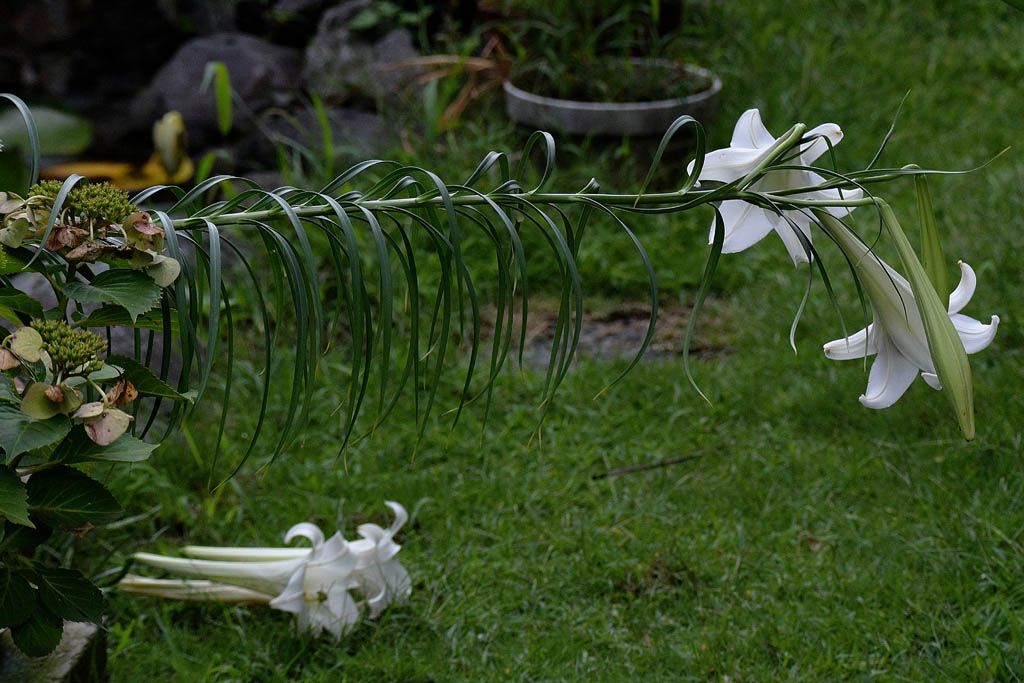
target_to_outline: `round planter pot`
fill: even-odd
[[[545,130],[556,130],[577,135],[661,135],[677,117],[688,114],[703,123],[713,115],[722,85],[721,78],[709,71],[698,66],[685,65],[685,69],[689,74],[709,79],[712,85],[705,90],[682,98],[640,102],[591,102],[559,99],[543,96],[520,89],[507,80],[504,85],[507,113],[514,121]]]

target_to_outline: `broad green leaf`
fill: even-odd
[[[106,488],[80,471],[64,466],[39,471],[27,480],[29,509],[33,517],[58,528],[76,528],[88,524],[96,525],[112,521],[121,515],[121,507]]]
[[[0,374],[0,403],[6,402],[9,403],[20,403],[20,397],[17,392],[11,379],[5,375]]]
[[[95,277],[91,283],[76,281],[67,283],[64,288],[64,294],[71,299],[79,302],[112,303],[125,307],[133,324],[143,314],[151,310],[158,304],[162,290],[152,279],[142,272],[124,269],[116,269],[103,272]]]
[[[19,455],[28,451],[55,443],[64,437],[70,431],[71,423],[65,415],[58,415],[46,420],[33,420],[16,406],[0,402],[0,445],[4,448],[7,462]]]
[[[161,380],[146,367],[134,359],[124,356],[115,354],[107,357],[106,364],[118,367],[124,371],[124,375],[135,387],[140,394],[163,397],[178,401],[186,400],[183,395]]]
[[[5,466],[0,466],[0,515],[13,522],[24,526],[35,527],[28,518],[27,491],[24,484],[16,474],[9,468]]]
[[[108,446],[104,447],[96,444],[85,435],[84,430],[75,430],[69,438],[62,442],[52,456],[53,460],[58,460],[66,464],[89,461],[122,462],[139,462],[147,459],[159,444],[149,444],[129,434],[125,434]]]
[[[3,529],[3,544],[6,551],[17,551],[24,555],[31,556],[35,549],[52,536],[52,529],[37,520],[33,520],[35,524],[34,528],[17,524],[13,522],[7,522]]]
[[[34,318],[42,318],[43,314],[42,306],[38,300],[13,288],[5,287],[0,289],[0,316],[20,325],[16,313],[22,313]]]
[[[36,606],[36,595],[28,581],[23,577],[21,572],[15,571],[5,567],[0,567],[0,628],[14,626],[26,620]]]
[[[123,307],[115,305],[108,305],[95,310],[85,318],[77,322],[77,326],[88,328],[126,326],[163,332],[162,316],[159,310],[152,310],[133,319]],[[171,317],[171,334],[175,337],[179,334],[178,322],[176,317]]]
[[[99,590],[77,570],[38,568],[34,576],[38,589],[38,598],[40,603],[56,615],[69,621],[86,622],[98,622],[102,615],[103,607],[103,597]]]
[[[54,650],[61,640],[63,633],[63,620],[48,610],[37,605],[27,620],[11,628],[11,635],[16,646],[25,654],[31,657],[39,657],[47,655]]]

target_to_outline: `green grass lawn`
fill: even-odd
[[[759,106],[770,130],[779,134],[795,121],[840,123],[847,137],[837,149],[842,168],[861,168],[873,156],[904,93],[911,92],[884,162],[954,169],[978,166],[1009,145],[1015,148],[984,170],[930,183],[949,258],[969,260],[979,275],[978,293],[965,313],[985,320],[995,312],[1003,320],[993,347],[972,358],[979,434],[970,445],[961,440],[946,399],[918,381],[892,409],[870,412],[856,401],[867,382],[864,364],[823,359],[820,345],[842,333],[818,282],[791,351],[787,333],[807,280],[805,271],[794,271],[777,237],[722,260],[715,296],[730,298],[721,320],[705,320],[729,351],[695,362],[695,377],[712,401],[708,406],[689,385],[680,361],[644,363],[597,400],[593,398],[624,366],[623,360],[581,359],[563,385],[537,437],[539,372],[504,372],[486,425],[481,405],[472,405],[453,430],[450,415],[434,414],[420,442],[411,407],[404,403],[375,433],[336,458],[344,366],[327,358],[310,425],[265,472],[249,468],[212,494],[206,486],[211,423],[193,422],[190,441],[164,446],[149,462],[112,474],[112,487],[136,522],[80,542],[77,554],[108,567],[138,549],[172,553],[182,544],[277,544],[288,526],[307,519],[352,537],[358,522],[390,520],[384,499],[401,501],[413,515],[398,539],[415,588],[408,602],[360,625],[340,642],[292,637],[290,615],[264,608],[185,604],[111,594],[108,626],[113,680],[249,681],[646,680],[1018,680],[1024,677],[1024,304],[1024,144],[1024,14],[997,0],[931,3],[834,2],[711,3],[694,53],[723,75],[727,86],[719,118],[708,127],[713,148],[728,144],[734,120],[746,107]],[[665,303],[689,302],[705,256],[707,213],[631,221],[654,260]],[[580,257],[586,289],[603,300],[644,298],[646,278],[624,235],[600,224],[591,229]],[[497,101],[481,104],[432,160],[444,178],[463,176],[490,147],[514,150],[524,136],[500,120]],[[638,186],[647,160],[617,160],[615,147],[566,143],[555,185],[574,189],[591,174],[619,190]],[[852,286],[833,254],[828,256],[853,330],[859,321]],[[880,190],[913,228],[913,183]],[[607,470],[691,455],[696,459],[647,471],[594,480]],[[224,457],[230,461],[251,421],[240,398]],[[446,408],[457,404],[460,367],[452,367],[438,393]]]

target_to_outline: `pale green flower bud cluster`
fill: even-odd
[[[89,221],[105,225],[118,223],[131,213],[137,210],[136,206],[130,203],[128,193],[106,182],[99,183],[80,183],[69,192],[63,207],[74,214],[81,215]],[[51,208],[63,183],[56,180],[43,180],[29,189],[30,196],[41,196],[48,198]]]
[[[103,367],[104,363],[98,356],[107,352],[107,341],[101,336],[87,330],[70,327],[66,322],[58,320],[49,321],[41,320],[33,320],[30,326],[41,335],[43,342],[42,350],[48,354],[55,369],[65,370],[69,369],[82,368],[81,373],[86,374],[97,371]]]

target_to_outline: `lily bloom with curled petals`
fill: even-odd
[[[809,257],[803,242],[795,233],[790,221],[796,225],[809,244],[811,240],[810,226],[813,220],[804,211],[784,210],[783,215],[742,200],[724,200],[719,207],[725,229],[723,253],[740,252],[754,245],[774,230],[779,235],[795,264],[808,263]],[[729,183],[743,178],[777,150],[773,149],[778,140],[763,125],[758,109],[749,109],[742,114],[735,127],[730,146],[707,153],[698,180]],[[811,170],[786,170],[769,171],[749,187],[750,191],[770,193],[774,191],[821,185],[826,179]],[[826,123],[807,131],[803,137],[809,140],[800,146],[799,156],[787,165],[809,166],[830,148],[841,141],[843,134],[839,126],[833,123]],[[822,189],[794,195],[793,199],[827,201],[860,199],[863,193],[858,189],[840,191],[836,189]],[[838,206],[825,209],[836,217],[846,216],[853,208]],[[695,163],[691,161],[687,170],[691,174]],[[715,228],[712,223],[709,244]]]
[[[357,556],[350,551],[350,545],[338,532],[325,542],[323,534],[318,527],[309,523],[300,523],[291,528],[285,538],[286,544],[297,536],[307,537],[314,545],[305,560],[293,573],[283,591],[269,602],[270,607],[297,614],[298,620],[298,629],[317,635],[324,629],[337,637],[358,621],[359,615],[358,607],[348,591],[357,585],[352,575],[357,563]]]
[[[262,604],[298,615],[298,629],[316,635],[326,630],[338,638],[359,620],[361,604],[355,601],[348,591],[355,590],[365,596],[365,606],[374,618],[389,604],[406,598],[412,590],[409,575],[394,557],[402,547],[394,543],[393,536],[408,519],[405,508],[397,503],[385,501],[395,514],[395,522],[386,530],[374,524],[363,524],[357,529],[362,538],[349,544],[338,532],[327,541],[318,526],[305,522],[293,526],[285,535],[285,544],[301,536],[311,541],[312,548],[187,546],[182,550],[190,558],[176,558],[144,553],[133,554],[135,560],[170,572],[202,579],[179,581],[157,580],[129,575],[118,585],[126,591],[162,597],[192,600],[216,600]],[[217,579],[219,583],[204,580]]]
[[[402,505],[391,501],[385,501],[395,514],[395,520],[387,530],[371,523],[360,525],[357,530],[362,538],[350,543],[351,550],[359,560],[354,574],[360,592],[366,596],[366,601],[372,617],[376,617],[389,603],[403,601],[411,592],[411,581],[407,571],[395,558],[401,547],[393,541],[393,536],[407,522],[408,514]]]
[[[868,385],[860,400],[865,407],[880,409],[891,406],[905,393],[919,372],[924,380],[935,389],[942,389],[936,374],[922,319],[909,283],[905,278],[868,250],[866,246],[846,229],[833,229],[823,224],[852,262],[871,304],[874,322],[847,338],[836,339],[824,345],[824,355],[835,360],[855,359],[877,354],[869,374]],[[993,341],[1000,319],[995,314],[988,325],[960,313],[973,296],[976,286],[976,274],[967,263],[960,261],[961,281],[948,298],[948,314],[966,352],[971,355],[985,348]]]

